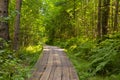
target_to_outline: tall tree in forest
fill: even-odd
[[[116,0],[116,4],[115,5],[116,9],[115,10],[114,23],[114,31],[117,31],[118,25],[118,14],[119,4],[119,0]]]
[[[0,0],[0,38],[3,38],[5,40],[9,40],[9,33],[8,20],[8,8],[9,0]]]
[[[98,17],[97,30],[97,34],[98,32],[97,37],[100,38],[101,38],[101,0],[99,0],[98,3]]]
[[[16,0],[16,12],[17,14],[15,20],[15,24],[14,28],[15,26],[14,31],[14,41],[13,46],[14,50],[18,50],[19,46],[19,37],[20,23],[20,14],[21,10],[22,0]]]
[[[108,31],[107,29],[108,27],[108,21],[109,17],[110,5],[110,0],[101,0],[103,1],[103,5],[102,8],[103,6],[102,11],[102,17],[101,15],[102,19],[102,24],[101,22],[102,26],[102,34],[103,38],[105,34],[106,35]]]

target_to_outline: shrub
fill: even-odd
[[[92,49],[91,54],[92,52],[91,61],[91,67],[93,68],[93,72],[92,70],[93,74],[94,74],[98,73],[104,75],[108,75],[120,73],[120,64],[119,66],[120,60],[120,39],[115,35],[111,35],[110,38],[105,40],[98,44],[96,48]]]

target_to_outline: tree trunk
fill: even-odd
[[[76,18],[75,19],[76,16],[76,10],[75,12],[76,6],[76,0],[74,0],[74,9],[73,7],[74,11],[73,15],[74,17],[74,21]]]
[[[15,26],[14,30],[15,28],[14,33],[14,41],[13,46],[14,50],[18,50],[19,48],[19,37],[20,23],[20,14],[21,10],[22,0],[16,0],[16,10],[17,14],[15,20],[15,24],[14,28]]]
[[[0,38],[2,38],[7,41],[9,40],[9,30],[7,16],[8,18],[8,8],[9,0],[0,0]]]
[[[97,30],[97,37],[100,38],[101,38],[101,0],[99,0],[98,5],[98,17]]]
[[[110,6],[109,8],[110,4],[110,0],[103,0],[103,4],[102,13],[102,36],[103,38],[105,34],[106,35],[108,31],[107,29],[108,27],[108,22],[109,16]]]
[[[118,12],[119,4],[119,0],[116,0],[116,5],[114,6],[116,6],[114,19],[114,31],[117,31],[118,25]]]

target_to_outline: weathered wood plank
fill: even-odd
[[[56,66],[56,68],[54,74],[53,80],[61,80],[62,72],[61,73],[62,69],[61,71],[62,67],[61,69],[61,63],[59,55],[57,51],[55,51],[54,57],[56,57],[56,62],[55,60]]]
[[[52,69],[50,75],[49,80],[53,80],[54,74],[57,66],[56,62],[57,58],[55,56],[55,51],[53,49],[53,62]]]
[[[44,71],[44,70],[46,67],[49,55],[49,51],[44,51],[42,57],[35,66],[36,69],[34,71],[32,75],[34,75],[29,79],[32,80],[39,80]]]
[[[50,73],[52,68],[53,60],[52,49],[49,54],[50,54],[47,65],[45,66],[47,66],[44,72],[43,73],[43,74],[40,79],[41,80],[48,80],[49,78]]]
[[[68,80],[79,80],[78,75],[77,77],[77,72],[76,72],[74,67],[68,58],[69,57],[66,57],[66,61],[69,67],[69,74],[70,72],[69,76],[70,74],[70,79]]]
[[[60,51],[58,52],[60,56],[62,65],[62,80],[70,80],[69,77],[69,68],[67,64],[65,55],[64,55],[63,51],[58,50]]]

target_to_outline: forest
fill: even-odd
[[[30,72],[37,60],[39,56],[42,52],[44,45],[48,45],[57,46],[65,49],[65,51],[72,62],[76,70],[80,80],[120,80],[120,0],[0,0],[0,80],[26,80],[31,76]]]

